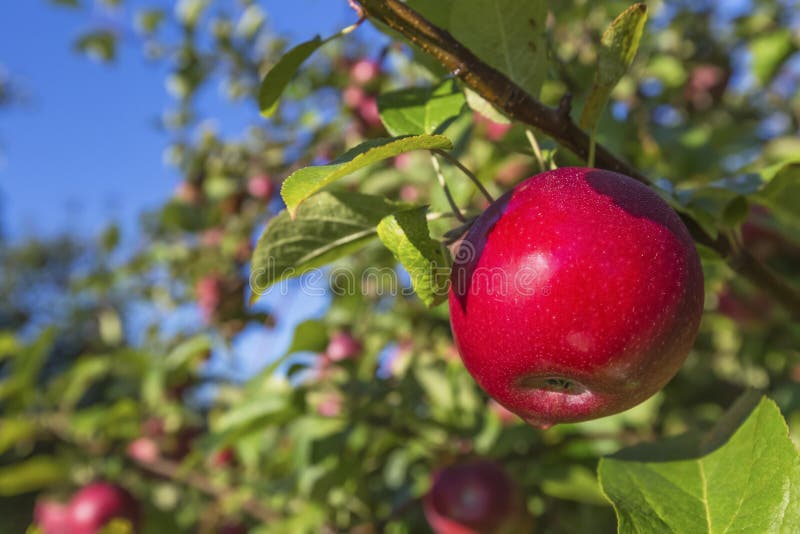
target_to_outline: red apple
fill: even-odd
[[[336,417],[341,416],[343,400],[340,394],[336,393],[328,393],[320,400],[317,406],[317,413],[324,417]]]
[[[422,500],[426,519],[436,534],[475,534],[518,533],[529,532],[530,524],[520,492],[514,482],[500,466],[487,461],[475,461],[448,467],[439,471],[434,474],[432,487]]]
[[[353,82],[360,85],[365,85],[375,80],[380,75],[380,66],[378,62],[370,59],[358,59],[352,66],[350,70],[350,77]]]
[[[376,97],[370,95],[361,101],[357,109],[359,116],[368,127],[373,128],[382,127],[382,121],[381,121]]]
[[[677,214],[649,188],[623,175],[607,171],[582,168],[559,168],[527,179],[490,206],[473,225],[460,244],[453,267],[449,302],[454,338],[467,369],[490,396],[534,426],[546,427],[561,422],[577,422],[610,415],[633,407],[660,390],[679,370],[695,339],[703,307],[703,275],[694,243]]]
[[[230,466],[234,463],[235,459],[235,454],[232,448],[226,447],[217,451],[212,455],[210,460],[212,467],[221,468],[226,468]]]
[[[244,525],[240,523],[224,523],[218,530],[218,534],[247,534],[248,528]]]
[[[196,290],[198,305],[204,320],[208,323],[211,322],[222,301],[223,285],[222,279],[214,275],[209,275],[200,279],[196,285]]]
[[[49,499],[38,499],[35,505],[33,517],[34,517],[34,522],[41,530],[43,534],[68,534],[67,527],[67,505],[57,501]]]
[[[347,332],[338,332],[331,337],[325,352],[326,358],[331,361],[340,361],[353,358],[362,351],[363,347],[360,341]]]
[[[511,123],[505,124],[496,122],[478,113],[474,113],[475,122],[483,127],[487,138],[491,141],[500,141],[512,127]]]
[[[265,175],[258,175],[250,178],[247,185],[248,191],[253,198],[264,201],[269,201],[272,197],[275,191],[275,185],[269,177]]]
[[[140,437],[129,443],[126,452],[130,458],[141,463],[147,464],[156,461],[160,455],[160,451],[158,443],[154,439],[147,437]]]
[[[349,86],[342,91],[342,100],[345,106],[350,109],[358,109],[360,105],[365,99],[366,95],[363,89],[357,86]]]
[[[135,498],[125,490],[113,484],[101,481],[90,484],[79,491],[72,497],[67,510],[67,531],[71,534],[97,534],[110,521],[115,518],[126,519],[136,529],[139,517],[139,506]]]

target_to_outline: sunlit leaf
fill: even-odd
[[[273,284],[286,279],[295,277],[355,251],[376,236],[376,227],[383,217],[403,208],[381,197],[345,192],[322,192],[312,197],[298,209],[293,220],[285,210],[271,220],[260,237],[253,255],[251,271],[251,285],[254,301]]]
[[[397,212],[384,218],[377,227],[377,232],[380,239],[409,273],[414,290],[422,301],[428,306],[439,304],[446,298],[449,285],[449,267],[440,242],[431,239],[426,218],[426,207]]]
[[[326,165],[307,167],[296,171],[286,179],[281,189],[281,193],[290,214],[294,215],[299,205],[317,191],[341,178],[367,166],[409,151],[427,149],[452,149],[452,144],[449,139],[441,135],[430,135],[422,135],[393,138],[384,138],[367,141],[351,149],[331,163]]]
[[[14,464],[0,467],[0,496],[13,496],[47,488],[66,479],[68,472],[67,465],[55,457],[41,455],[32,457]]]
[[[431,134],[442,132],[448,124],[457,118],[463,108],[465,100],[454,79],[449,79],[433,87],[422,87],[399,90],[381,94],[378,98],[378,103],[381,119],[388,132],[393,136],[414,135],[426,133]]]
[[[619,15],[605,31],[601,39],[597,68],[591,91],[584,106],[579,122],[581,127],[590,129],[594,127],[607,102],[612,90],[629,68],[637,52],[647,18],[647,8],[645,4],[638,3],[631,6]]]
[[[265,76],[261,83],[258,98],[259,107],[263,116],[268,117],[272,116],[277,109],[280,97],[286,87],[304,61],[324,43],[318,35],[311,40],[300,44],[287,51]]]
[[[697,438],[689,437],[625,450],[612,457],[602,459],[599,468],[600,481],[604,492],[614,504],[619,522],[619,532],[734,532],[787,533],[800,531],[800,456],[788,436],[787,427],[774,401],[748,395],[736,403],[710,434]]]

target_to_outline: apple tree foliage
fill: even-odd
[[[109,479],[131,491],[143,506],[142,532],[223,532],[234,526],[256,532],[419,532],[429,528],[421,505],[437,469],[467,459],[484,458],[504,467],[522,491],[526,516],[536,532],[797,532],[800,528],[800,308],[797,289],[800,279],[800,61],[796,5],[784,1],[628,3],[624,2],[475,0],[362,0],[341,32],[292,43],[272,30],[264,2],[181,0],[170,10],[104,0],[74,47],[103,62],[118,61],[127,30],[102,20],[127,20],[147,58],[168,68],[166,86],[174,99],[160,120],[173,137],[166,158],[183,176],[174,196],[144,216],[135,240],[112,225],[92,243],[71,237],[0,245],[0,532],[24,531],[37,498],[65,499],[93,479]],[[682,371],[656,396],[623,414],[543,431],[529,427],[488,399],[465,371],[453,346],[444,299],[452,242],[488,202],[474,182],[494,198],[539,170],[588,162],[601,166],[625,161],[682,214],[697,238],[706,278],[705,312],[699,337]],[[324,314],[298,323],[285,351],[268,345],[255,350],[261,371],[243,377],[231,359],[240,338],[281,327],[288,306],[320,282],[332,301]],[[224,136],[203,116],[200,95],[216,88],[253,116],[245,131]],[[348,357],[328,358],[328,341],[345,332],[357,341]],[[88,10],[93,2],[53,0],[54,9]],[[253,176],[268,177],[278,194],[251,186]],[[523,94],[544,106],[540,116],[521,105]],[[117,520],[106,530],[128,532],[132,525]],[[448,32],[432,39],[425,23]]]

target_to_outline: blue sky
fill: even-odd
[[[165,65],[145,60],[139,43],[129,31],[115,64],[98,64],[73,51],[72,44],[76,36],[99,22],[130,27],[132,7],[172,6],[173,2],[161,0],[127,0],[125,10],[110,19],[95,12],[55,6],[46,0],[10,2],[0,9],[0,68],[5,69],[29,97],[27,103],[0,111],[0,143],[2,147],[0,166],[0,226],[8,236],[18,239],[32,235],[50,235],[62,231],[95,234],[107,220],[117,220],[132,230],[140,212],[163,201],[175,187],[179,175],[162,161],[169,137],[155,129],[156,118],[171,102],[164,83]],[[320,33],[326,35],[354,21],[354,14],[345,0],[261,0],[260,4],[268,14],[270,26],[298,41]],[[213,83],[201,102],[203,113],[212,116],[223,132],[237,132],[243,124],[257,119],[253,103],[233,105],[222,99]]]

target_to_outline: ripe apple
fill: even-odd
[[[225,523],[217,529],[218,534],[247,534],[248,528],[244,524],[238,523]]]
[[[350,70],[350,77],[353,82],[360,85],[365,85],[370,83],[378,77],[380,73],[380,66],[377,61],[369,59],[358,59],[352,66]]]
[[[99,481],[89,484],[77,492],[72,498],[68,506],[66,519],[67,531],[71,534],[96,534],[101,531],[102,527],[115,518],[126,519],[136,529],[139,517],[139,506],[135,498],[125,490],[111,483]]]
[[[362,351],[363,347],[360,341],[347,332],[337,332],[330,339],[325,352],[326,358],[331,361],[340,361],[353,358]]]
[[[126,452],[129,457],[134,460],[144,464],[152,463],[158,459],[160,455],[160,449],[157,441],[149,437],[139,437],[129,443]]]
[[[208,275],[198,280],[195,288],[197,296],[198,305],[202,316],[205,322],[210,323],[213,319],[221,303],[223,295],[223,281],[219,276],[213,275]]]
[[[370,95],[360,102],[357,111],[359,116],[366,126],[372,129],[382,128],[382,122],[380,118],[379,109],[377,104],[377,100],[375,96]]]
[[[513,125],[509,123],[499,123],[488,118],[476,112],[474,116],[476,124],[481,125],[485,132],[487,139],[494,142],[502,140]]]
[[[217,451],[211,456],[210,461],[212,467],[219,468],[227,468],[234,464],[236,458],[234,450],[230,447],[226,447]]]
[[[452,466],[439,470],[434,474],[432,487],[423,499],[423,506],[426,519],[436,534],[472,534],[521,533],[530,531],[530,519],[525,510],[521,495],[515,483],[501,467],[491,462],[480,460]]]
[[[40,499],[36,502],[33,515],[35,524],[40,528],[43,534],[68,534],[66,521],[67,519],[67,505],[63,503],[50,499]]]
[[[262,174],[251,177],[248,181],[247,188],[250,195],[254,198],[265,202],[271,199],[275,191],[275,185],[271,179],[267,176]]]
[[[562,168],[528,178],[490,206],[476,221],[459,245],[452,272],[449,302],[453,335],[466,368],[491,397],[533,425],[546,428],[556,423],[582,421],[614,414],[637,405],[661,389],[679,370],[695,339],[703,307],[703,273],[693,241],[677,214],[649,188],[621,174],[588,168]]]

